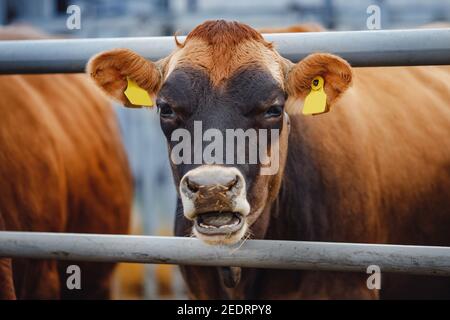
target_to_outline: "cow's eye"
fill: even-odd
[[[171,106],[166,102],[158,101],[157,103],[157,107],[161,117],[166,118],[171,118],[176,115],[175,114],[175,113]]]
[[[265,113],[265,117],[268,118],[274,118],[279,117],[282,115],[283,111],[283,106],[281,105],[272,105]]]

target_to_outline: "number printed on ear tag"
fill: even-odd
[[[138,106],[153,106],[153,102],[150,96],[147,91],[138,86],[138,84],[129,78],[127,78],[128,84],[126,89],[124,92],[125,96],[127,97],[131,104]]]
[[[329,111],[327,104],[327,98],[326,94],[324,90],[324,80],[321,76],[317,76],[312,80],[310,93],[307,96],[304,102],[302,113],[305,115],[314,115],[316,114],[325,113]]]

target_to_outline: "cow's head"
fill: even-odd
[[[88,72],[97,84],[111,96],[127,106],[132,106],[124,94],[127,84],[127,78],[132,79],[155,99],[160,115],[161,126],[168,142],[174,178],[177,184],[185,218],[191,221],[192,231],[197,237],[209,243],[234,243],[241,240],[252,225],[260,224],[258,236],[263,236],[268,220],[268,208],[277,196],[287,155],[287,146],[289,131],[289,114],[293,114],[302,105],[288,106],[294,102],[303,100],[310,91],[312,78],[321,75],[324,79],[328,105],[332,104],[351,84],[351,68],[343,59],[329,54],[313,54],[295,64],[281,57],[270,43],[266,42],[258,32],[246,25],[235,22],[217,21],[208,21],[194,29],[187,37],[183,44],[177,42],[177,47],[171,55],[157,62],[148,61],[136,53],[126,49],[118,49],[101,53],[91,59],[88,65]],[[248,134],[243,146],[235,145],[230,152],[228,137],[239,144],[238,139],[231,135],[227,136],[227,130],[241,129]],[[262,174],[267,158],[277,159],[277,170],[268,174]],[[256,148],[258,157],[256,163],[250,159],[250,148]],[[260,143],[263,139],[267,139],[265,151]],[[245,154],[244,164],[237,158]],[[214,144],[221,137],[223,143]],[[181,139],[185,133],[191,136]],[[182,141],[185,148],[179,148]]]

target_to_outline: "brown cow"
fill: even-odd
[[[210,244],[233,244],[249,235],[258,239],[269,239],[436,245],[450,245],[450,108],[450,67],[374,68],[352,69],[344,59],[325,53],[315,53],[296,63],[286,60],[252,28],[238,22],[207,21],[194,29],[172,54],[157,62],[152,62],[127,49],[118,49],[102,53],[91,59],[87,69],[97,84],[113,97],[127,105],[131,104],[124,94],[127,76],[157,98],[162,130],[167,137],[175,181],[180,186],[175,232],[180,236],[194,235]],[[383,275],[382,291],[374,291],[366,288],[366,274],[327,272],[243,269],[239,280],[240,268],[181,267],[193,298],[337,298],[450,297],[450,279]],[[195,121],[202,124],[204,130],[212,128],[224,133],[227,129],[278,129],[279,138],[271,136],[267,152],[275,154],[279,146],[279,169],[274,175],[263,175],[263,163],[229,163],[224,161],[178,162],[173,152],[179,145],[174,133],[186,132],[195,134]],[[316,75],[325,78],[324,89],[331,112],[314,116],[304,116],[298,113]],[[193,142],[194,159],[199,149]],[[234,160],[241,154],[233,149]],[[248,145],[243,154],[250,155]]]
[[[109,102],[83,75],[12,75],[0,77],[0,182],[0,230],[21,231],[74,232],[99,233],[128,233],[132,189],[131,178],[126,157],[119,134],[118,124]],[[0,299],[59,298],[108,298],[113,265],[76,262],[66,263],[51,261],[0,258]],[[75,264],[81,267],[81,290],[68,290],[66,286],[66,266]],[[0,31],[0,39],[29,38],[23,32],[12,29]]]

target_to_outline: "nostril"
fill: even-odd
[[[192,181],[188,178],[186,178],[186,184],[189,190],[195,193],[199,191],[199,188],[200,186]]]
[[[227,183],[225,186],[227,189],[228,190],[230,190],[237,184],[239,177],[236,175],[234,179]]]

